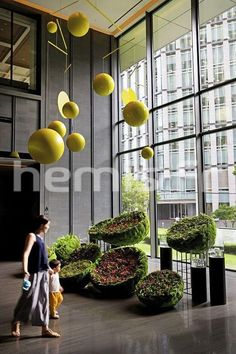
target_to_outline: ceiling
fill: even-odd
[[[89,19],[90,27],[99,31],[116,36],[120,34],[145,15],[145,12],[149,12],[163,2],[163,0],[77,0],[79,1],[71,0],[34,0],[30,1],[26,0],[14,0],[14,1],[48,13],[54,13],[54,16],[60,17],[66,19],[74,12],[83,12]]]

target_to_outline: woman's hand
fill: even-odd
[[[30,273],[28,271],[24,271],[24,279],[25,277],[29,278],[30,277]]]

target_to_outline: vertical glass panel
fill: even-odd
[[[192,216],[197,214],[197,187],[196,164],[196,156],[195,139],[190,139],[177,142],[158,146],[155,150],[156,182],[157,208],[157,215],[158,235],[164,235],[173,222],[187,216]]]
[[[33,90],[36,89],[36,21],[28,17],[18,14],[14,13],[13,16],[13,78],[12,76],[13,81],[17,82],[20,87]]]
[[[236,84],[230,84],[232,85],[227,85],[211,91],[204,93],[201,97],[201,108],[202,116],[203,130],[207,130],[226,126],[230,125],[236,122]]]
[[[143,101],[147,106],[147,79],[146,56],[146,35],[145,20],[138,25],[126,34],[120,37],[119,42],[120,49],[119,52],[120,53],[119,60],[120,64],[121,94],[124,88],[125,89],[131,88],[136,94],[138,100]],[[123,119],[121,112],[120,113],[120,119]],[[121,102],[121,108],[125,105]]]
[[[176,104],[170,105],[161,109],[155,110],[154,115],[155,143],[177,138],[189,135],[195,133],[195,125],[194,112],[193,99],[191,98],[182,101]]]
[[[231,0],[205,0],[199,1],[200,21],[200,52],[201,74],[201,87],[206,88],[229,79],[236,77],[236,49],[235,45],[236,41],[236,7]]]
[[[148,213],[149,203],[149,167],[148,161],[142,158],[139,151],[135,151],[137,152],[127,153],[120,156],[121,174],[121,188],[122,210],[123,212],[128,211],[140,210]],[[146,254],[150,255],[150,250],[151,246],[150,241],[150,235],[148,235],[146,239],[140,243],[135,246],[140,247]]]
[[[149,137],[148,128],[148,124],[145,124],[141,126],[136,128],[130,126],[124,122],[123,122],[119,125],[120,133],[120,151],[123,151],[133,149],[139,147],[143,147],[147,145],[148,145]]]
[[[0,83],[5,83],[6,80],[10,80],[11,78],[11,12],[7,10],[0,8],[1,13],[0,18]]]
[[[205,194],[206,210],[208,214],[213,216],[216,222],[217,228],[217,232],[216,245],[221,245],[226,244],[225,255],[226,263],[226,267],[230,269],[236,269],[236,255],[234,251],[236,247],[236,242],[235,238],[236,230],[236,179],[234,167],[236,164],[236,130],[233,129],[204,136],[203,140],[204,152],[204,178]]]
[[[191,22],[191,0],[174,0],[153,14],[153,38],[154,74],[154,107],[187,95],[193,92],[192,65],[192,45]]]

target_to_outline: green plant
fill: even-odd
[[[128,296],[134,292],[135,286],[140,279],[147,274],[147,257],[144,252],[135,247],[119,247],[121,248],[112,249],[104,254],[96,263],[96,267],[92,270],[91,275],[91,280],[93,284],[97,289],[106,294],[110,295],[114,294],[117,296]]]
[[[236,207],[223,204],[221,205],[220,205],[218,209],[215,210],[212,214],[213,217],[218,219],[222,221],[226,227],[228,226],[228,222],[231,222],[233,228],[236,221]]]
[[[142,211],[146,212],[148,207],[149,201],[149,191],[147,187],[144,182],[139,180],[135,179],[131,173],[129,173],[122,177],[121,187],[122,185],[122,208],[123,212],[129,212],[135,210]]]
[[[80,247],[80,240],[76,235],[72,234],[68,234],[63,236],[62,236],[57,239],[56,242],[54,242],[52,246],[53,246],[57,258],[63,261],[67,261],[74,250]]]
[[[49,247],[47,247],[48,256],[48,260],[50,261],[54,259],[57,259],[57,257],[53,246]]]
[[[177,251],[182,252],[188,252],[192,251],[199,252],[206,250],[214,245],[216,236],[216,226],[213,218],[205,214],[199,214],[201,215],[191,217],[187,217],[175,223],[168,229],[167,234],[167,241],[168,245]]]
[[[184,287],[184,283],[180,275],[174,271],[168,270],[163,270],[159,271],[156,271],[149,274],[147,276],[140,280],[136,287],[136,294],[139,300],[146,305],[157,309],[173,307],[178,303],[183,296]]]
[[[101,255],[101,251],[99,246],[97,244],[93,243],[88,243],[90,244],[81,244],[81,247],[71,253],[69,260],[69,262],[79,260],[90,260],[91,262],[95,262]]]
[[[61,270],[59,274],[60,278],[60,281],[65,291],[75,291],[82,288],[89,283],[89,275],[94,266],[92,262],[87,260],[80,260],[82,261],[78,261],[72,262],[64,266]]]
[[[117,217],[104,220],[91,227],[88,231],[90,236],[91,240],[102,240],[113,245],[117,246],[132,245],[144,240],[147,235],[149,231],[149,220],[145,212],[133,211],[135,212],[125,213]]]

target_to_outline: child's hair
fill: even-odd
[[[52,259],[49,263],[50,268],[52,269],[56,268],[60,263],[61,265],[61,262],[59,260],[55,259],[53,261]]]

